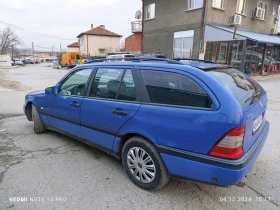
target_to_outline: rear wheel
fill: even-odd
[[[145,139],[141,137],[136,136],[129,139],[125,144],[122,150],[122,162],[127,173],[131,180],[138,186],[146,190],[157,190],[163,187],[169,180],[169,175],[167,170],[159,154],[151,143]]]
[[[46,130],[43,124],[39,114],[35,106],[32,103],[32,118],[34,125],[34,132],[38,134],[46,132]]]

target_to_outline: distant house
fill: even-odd
[[[141,54],[142,48],[142,36],[143,38],[142,29],[142,22],[141,20],[137,20],[132,22],[131,23],[131,31],[133,34],[126,38],[125,41],[125,51],[137,55]]]
[[[75,42],[67,46],[67,51],[70,52],[79,52],[79,43],[77,42]]]
[[[95,27],[95,29],[91,23],[91,29],[78,35],[77,37],[79,41],[80,51],[81,54],[87,56],[103,56],[107,55],[108,52],[114,52],[119,51],[120,47],[120,39],[122,36],[106,29],[105,30],[105,25],[101,25],[97,27]]]

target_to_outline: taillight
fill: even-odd
[[[212,156],[214,156],[229,159],[237,159],[243,156],[244,153],[243,148],[243,144],[245,129],[245,125],[233,129],[227,133],[215,144],[209,152],[208,154]]]

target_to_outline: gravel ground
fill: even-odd
[[[55,132],[49,132],[39,135],[34,134],[32,123],[27,121],[22,112],[22,107],[24,100],[24,95],[31,90],[41,89],[54,85],[68,70],[55,70],[44,64],[39,65],[31,65],[14,69],[0,69],[0,209],[77,209],[81,210],[86,209],[196,209],[280,209],[280,167],[280,151],[279,136],[277,130],[280,117],[280,79],[265,80],[260,82],[269,94],[269,105],[266,117],[271,124],[271,128],[267,142],[251,173],[245,179],[246,185],[242,188],[238,187],[222,188],[184,181],[172,180],[168,185],[158,192],[147,192],[136,187],[128,178],[124,171],[120,161],[98,150]]]

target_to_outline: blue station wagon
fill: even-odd
[[[100,149],[114,156],[122,161],[125,170],[131,180],[138,186],[147,190],[156,190],[161,188],[169,181],[170,177],[221,186],[238,185],[250,171],[262,149],[268,135],[269,125],[265,118],[268,98],[266,92],[258,83],[241,72],[230,67],[214,63],[200,62],[191,62],[187,65],[178,61],[163,59],[144,61],[139,58],[129,62],[95,62],[77,67],[72,70],[53,87],[27,94],[25,98],[24,111],[28,120],[34,122],[34,130],[37,134],[52,130],[64,134]]]

